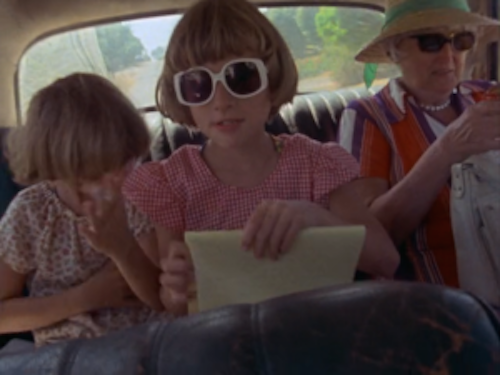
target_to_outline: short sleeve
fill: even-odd
[[[136,207],[138,211],[150,219],[152,223],[173,232],[184,232],[185,224],[186,199],[184,194],[179,186],[178,173],[180,173],[174,165],[167,160],[166,162],[152,162],[144,164],[131,173],[125,182],[123,192],[127,200]]]
[[[386,139],[378,127],[365,115],[360,111],[351,108],[347,108],[342,115],[339,132],[339,144],[345,149],[353,155],[360,165],[360,177],[377,177],[390,181],[391,159],[391,151],[390,146]]]
[[[21,274],[27,274],[35,270],[36,266],[36,256],[32,238],[34,235],[34,228],[30,228],[30,222],[28,202],[24,202],[23,195],[18,195],[11,203],[6,212],[0,221],[0,259],[8,265],[12,270]]]
[[[359,166],[353,156],[336,143],[332,142],[318,144],[313,155],[313,193],[314,201],[318,202],[323,200],[330,195],[330,193],[339,187],[358,178],[359,176]]]

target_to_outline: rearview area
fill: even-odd
[[[99,25],[70,31],[50,36],[34,44],[21,58],[18,86],[21,116],[23,116],[34,93],[54,80],[76,72],[95,73],[111,80],[141,109],[155,109],[154,93],[156,82],[161,72],[163,57],[172,33],[181,16],[176,14]],[[346,87],[363,85],[363,65],[354,61],[354,55],[381,28],[384,14],[376,10],[361,8],[325,6],[296,6],[287,7],[260,8],[262,12],[269,18],[283,35],[293,54],[299,71],[299,93],[335,90]],[[396,68],[389,66],[381,66],[378,76],[381,84],[397,74]]]

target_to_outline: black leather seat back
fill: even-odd
[[[0,128],[0,218],[3,216],[8,206],[17,193],[21,190],[21,187],[16,184],[12,179],[12,174],[8,167],[8,163],[4,154],[5,141],[9,128]],[[9,341],[13,338],[20,338],[28,340],[32,339],[31,333],[20,333],[22,334],[8,335],[0,335],[0,349]]]
[[[5,142],[6,136],[8,132],[8,128],[0,128],[0,218],[2,217],[11,201],[20,189],[20,188],[12,179],[12,175],[9,169],[7,160],[4,154],[5,146]]]
[[[294,102],[283,106],[279,113],[267,125],[267,129],[271,134],[294,133],[301,133],[322,142],[335,141],[337,135],[339,122],[343,109],[353,100],[372,95],[374,91],[361,87],[328,92],[322,92],[295,96]],[[179,147],[186,144],[200,144],[204,142],[203,135],[162,117],[158,117],[150,122],[153,134],[153,142],[151,150],[151,159],[158,160],[166,158]]]
[[[423,284],[385,283],[373,283],[363,282],[344,287],[321,290],[288,296],[255,305],[239,305],[199,314],[170,323],[155,323],[91,340],[77,340],[49,346],[38,350],[0,358],[0,374],[5,375],[31,374],[74,375],[135,375],[192,374],[215,375],[311,375],[334,374],[338,375],[477,374],[500,374],[500,329],[498,320],[482,302],[462,291]]]

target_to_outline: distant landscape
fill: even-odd
[[[133,101],[139,107],[154,105],[154,89],[161,70],[162,62],[165,51],[165,41],[169,39],[171,31],[178,20],[178,16],[166,16],[123,23],[116,23],[67,33],[47,39],[30,50],[23,60],[21,66],[21,90],[22,108],[26,108],[27,103],[35,91],[57,78],[77,71],[94,72],[110,79],[122,89]],[[363,80],[363,65],[353,61],[354,56],[375,34],[380,28],[382,23],[382,13],[361,8],[304,6],[302,7],[285,7],[262,9],[263,13],[268,17],[282,34],[296,61],[300,78],[299,91],[305,92],[312,91],[333,90],[343,87],[362,84]],[[395,67],[383,66],[379,68],[378,78],[382,80],[396,74]]]

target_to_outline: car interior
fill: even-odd
[[[22,354],[0,355],[0,373],[5,374],[193,374],[452,374],[500,374],[500,325],[486,305],[467,293],[439,287],[418,285],[412,283],[367,281],[365,275],[357,274],[355,284],[286,297],[252,306],[235,306],[182,319],[175,324],[141,327],[94,340],[71,342]],[[0,146],[10,128],[22,125],[27,105],[35,92],[57,79],[76,72],[94,73],[109,79],[127,95],[145,117],[153,139],[147,161],[167,159],[173,151],[186,144],[201,144],[204,140],[201,134],[162,116],[155,108],[155,86],[168,40],[183,11],[192,4],[192,0],[0,0]],[[392,66],[381,66],[375,84],[367,90],[363,82],[363,65],[353,61],[354,54],[377,33],[383,22],[384,0],[262,0],[254,1],[284,36],[296,61],[299,73],[299,90],[292,103],[283,106],[278,115],[266,124],[270,134],[301,133],[321,142],[335,142],[343,109],[353,100],[373,95],[399,72]],[[480,42],[467,61],[467,78],[497,80],[500,73],[500,43]],[[21,187],[14,183],[5,157],[0,156],[0,218]],[[498,19],[500,0],[468,0],[473,11]],[[14,338],[30,341],[30,333],[0,336],[0,349]]]

